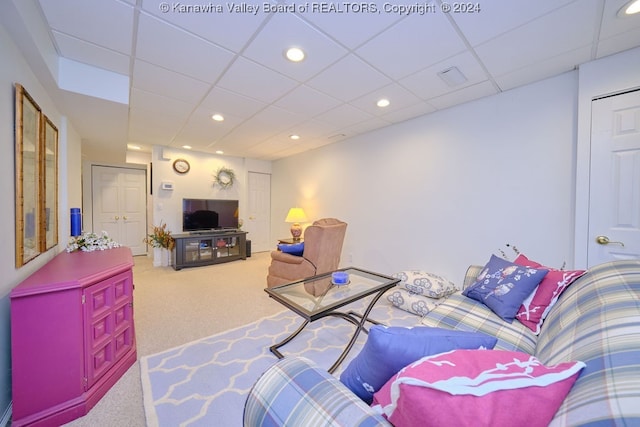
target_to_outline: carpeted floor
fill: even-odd
[[[241,427],[245,399],[251,387],[263,372],[278,360],[269,350],[270,346],[280,342],[298,328],[303,319],[294,313],[286,310],[275,315],[266,317],[250,324],[181,346],[142,358],[140,363],[147,423],[151,427],[194,426],[208,426]],[[293,340],[280,349],[284,355],[303,355],[327,369],[335,362],[354,332],[355,326],[341,318],[327,317],[310,324]],[[374,308],[370,316],[383,323],[391,325],[415,325],[419,317],[392,307],[383,297]],[[366,341],[366,334],[361,333],[356,344],[335,374],[337,376],[358,353]],[[353,309],[361,314],[371,298],[343,307],[343,313]]]
[[[153,267],[151,258],[135,256],[134,279],[134,313],[138,358],[168,349],[221,332],[242,326],[259,319],[282,311],[283,307],[268,297],[264,291],[270,256],[269,252],[255,253],[248,260],[176,271],[169,267]],[[135,363],[87,415],[66,425],[76,427],[146,427],[139,363]]]

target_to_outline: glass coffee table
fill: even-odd
[[[380,324],[374,320],[368,318],[370,311],[383,294],[398,283],[399,279],[356,268],[352,267],[339,270],[348,274],[350,280],[345,284],[333,284],[331,272],[287,284],[265,289],[268,295],[305,319],[298,329],[282,341],[270,347],[270,351],[280,359],[284,357],[278,350],[296,337],[309,323],[327,316],[341,317],[356,326],[356,330],[344,350],[333,365],[329,368],[328,372],[333,373],[349,353],[361,331],[368,332],[364,327],[365,322]],[[366,297],[370,295],[375,295],[362,314],[351,311],[346,312],[338,311],[339,308]]]

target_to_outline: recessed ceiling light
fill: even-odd
[[[222,115],[218,114],[213,114],[211,118],[215,121],[222,122],[220,121],[224,121],[224,117]]]
[[[186,149],[190,149],[193,147],[189,145],[183,145],[182,148]]]
[[[294,47],[287,49],[287,50],[285,54],[286,58],[293,62],[298,62],[302,61],[305,57],[305,53],[302,49],[295,47]]]
[[[640,12],[640,0],[633,0],[628,2],[618,11],[618,16],[621,17],[632,15]]]
[[[295,140],[299,140],[300,138],[300,136],[296,134],[293,134],[289,136],[291,138],[289,139]]]
[[[224,154],[224,151],[220,150],[218,150],[214,153],[221,155]]]
[[[141,147],[137,145],[131,144],[127,144],[127,148],[131,150],[141,150]]]
[[[378,100],[376,104],[377,106],[382,108],[386,107],[390,105],[390,101],[388,99],[384,98],[379,100]]]

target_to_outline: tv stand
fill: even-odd
[[[221,230],[199,231],[173,235],[175,242],[175,247],[172,254],[173,260],[173,266],[176,271],[186,267],[195,267],[233,261],[241,259],[246,259],[246,232],[234,229],[219,229]]]

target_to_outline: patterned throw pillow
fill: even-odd
[[[493,255],[479,275],[475,283],[463,291],[463,295],[483,303],[505,321],[512,323],[523,301],[531,294],[548,272],[548,269],[536,269],[516,264]]]
[[[521,254],[515,259],[514,263],[525,266],[536,268],[544,268],[549,270],[549,273],[545,276],[536,289],[529,297],[524,300],[517,313],[516,318],[518,320],[537,335],[540,333],[544,320],[551,309],[555,304],[563,291],[574,281],[583,275],[586,270],[575,270],[571,271],[559,270],[547,267],[529,259],[525,256]]]
[[[459,348],[471,349],[486,348],[493,348],[497,342],[497,338],[477,332],[458,331],[432,327],[420,326],[411,328],[399,327],[387,327],[380,325],[375,325],[370,328],[367,340],[361,352],[353,359],[342,373],[340,379],[351,391],[367,403],[371,402],[374,392],[378,391],[387,381],[403,367],[427,355],[435,354]]]
[[[401,287],[395,287],[390,293],[386,295],[387,300],[396,307],[403,310],[417,315],[423,317],[445,300],[444,298],[436,299],[427,297],[413,293]]]
[[[384,416],[396,427],[411,426],[460,426],[465,425],[547,427],[586,364],[582,362],[567,362],[552,366],[545,366],[532,355],[520,352],[493,350],[455,350],[449,352],[425,357],[399,371],[374,396],[373,407]]]
[[[420,270],[407,270],[394,274],[393,277],[400,279],[398,286],[402,287],[413,293],[432,298],[440,298],[451,294],[459,290],[455,284],[441,276]]]

